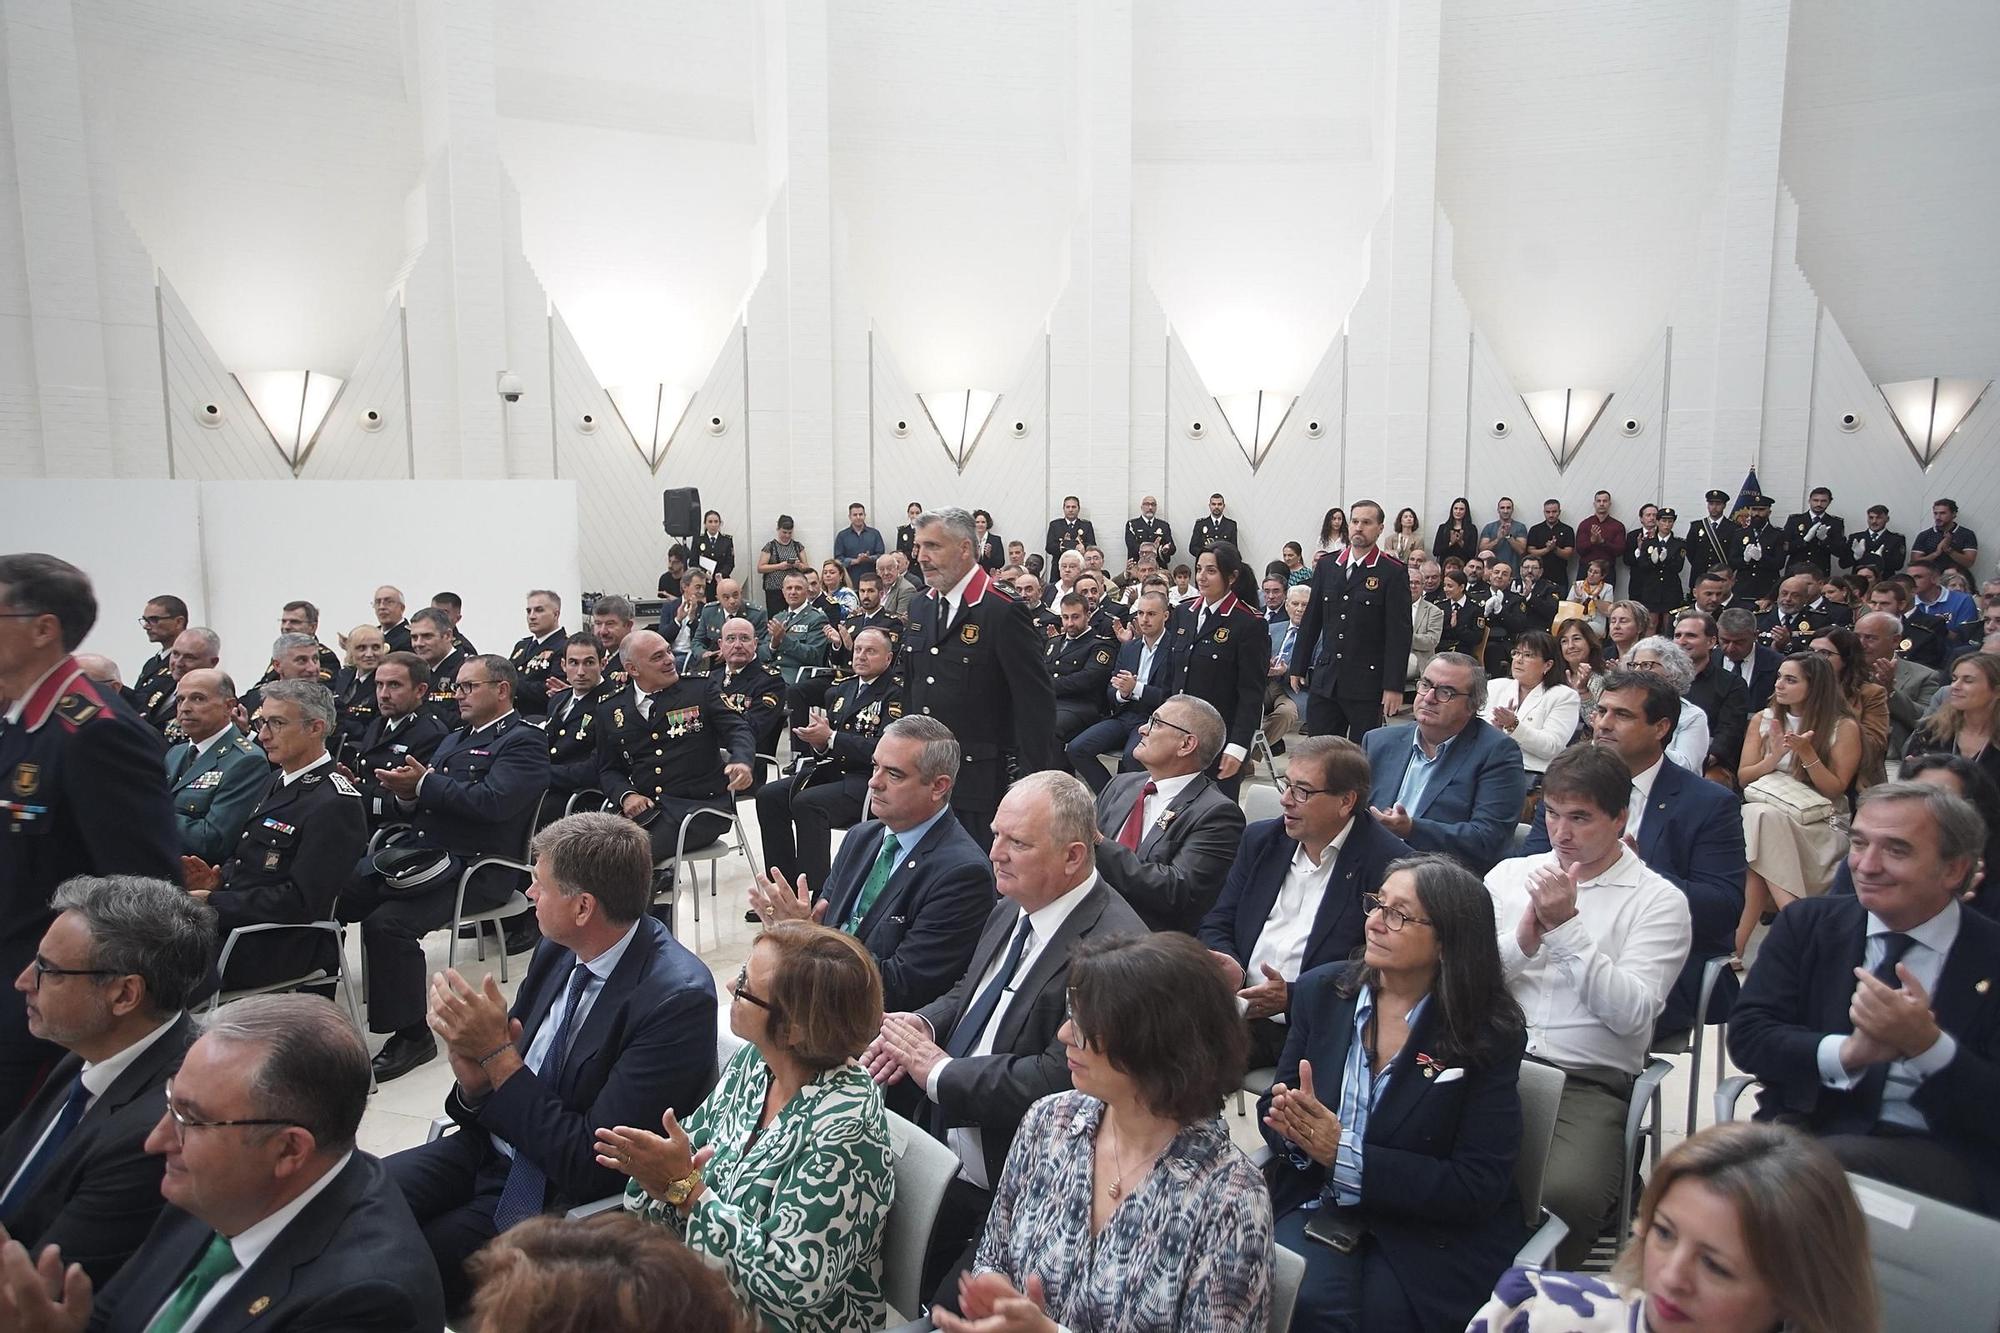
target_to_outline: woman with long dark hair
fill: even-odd
[[[1315,565],[1321,557],[1327,554],[1337,554],[1347,547],[1347,523],[1344,510],[1337,505],[1326,511],[1318,544],[1312,560]]]
[[[1440,562],[1454,555],[1462,562],[1470,562],[1478,552],[1478,526],[1471,516],[1468,499],[1462,495],[1452,501],[1447,520],[1439,525],[1434,536],[1431,553]]]
[[[1404,507],[1398,511],[1392,532],[1382,540],[1385,551],[1406,565],[1413,564],[1425,554],[1424,542],[1420,528],[1420,519],[1414,508]]]
[[[1291,1026],[1273,1086],[1260,1103],[1279,1242],[1307,1257],[1308,1270],[1291,1327],[1296,1332],[1463,1328],[1526,1237],[1512,1179],[1522,1131],[1518,1073],[1525,1046],[1525,1020],[1503,979],[1492,898],[1479,880],[1450,858],[1431,854],[1394,862],[1378,894],[1366,895],[1366,943],[1359,959],[1307,971],[1294,988]]]
[[[1832,663],[1849,712],[1860,724],[1862,739],[1862,758],[1855,785],[1856,793],[1887,780],[1886,759],[1890,721],[1887,691],[1873,680],[1858,634],[1846,626],[1837,626],[1820,631],[1810,639],[1809,649]]]

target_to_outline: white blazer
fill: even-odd
[[[1525,700],[1519,698],[1519,683],[1510,677],[1490,683],[1487,706],[1480,715],[1491,724],[1495,708],[1511,708],[1517,715],[1517,725],[1511,734],[1521,749],[1524,768],[1531,772],[1545,772],[1549,761],[1570,745],[1580,717],[1581,701],[1575,690],[1565,684],[1546,685],[1533,689]]]

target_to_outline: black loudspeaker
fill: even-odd
[[[703,511],[698,488],[678,488],[663,490],[663,526],[666,533],[673,536],[691,537],[701,531]]]

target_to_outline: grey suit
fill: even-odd
[[[1891,717],[1888,754],[1900,757],[1906,750],[1911,733],[1919,722],[1928,714],[1939,691],[1941,676],[1936,670],[1904,658],[1898,658],[1893,682],[1888,694],[1888,706]]]
[[[1153,931],[1176,930],[1192,934],[1215,901],[1235,859],[1245,828],[1244,812],[1205,775],[1197,774],[1142,832],[1136,854],[1117,841],[1149,776],[1139,772],[1115,775],[1097,799],[1097,821],[1103,836],[1095,851],[1097,870]]]

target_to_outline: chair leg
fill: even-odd
[[[1689,1092],[1685,1133],[1690,1137],[1695,1133],[1700,1091],[1705,1034],[1705,1026],[1697,1025],[1693,1032],[1690,1045]]]
[[[509,979],[509,966],[503,922],[496,919],[490,922],[494,932],[496,950],[499,956],[499,968],[501,983],[506,983]]]

